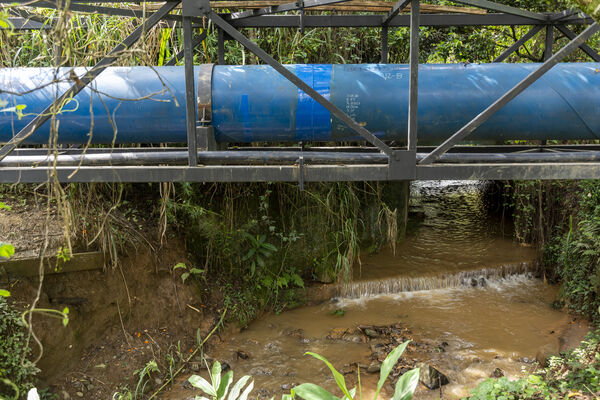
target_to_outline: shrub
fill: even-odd
[[[26,394],[28,389],[33,388],[33,381],[35,376],[39,370],[36,367],[28,358],[31,350],[27,345],[26,337],[27,331],[22,324],[19,313],[11,307],[3,297],[0,297],[0,339],[0,381],[0,393],[11,393],[15,391],[8,381],[12,382],[19,390],[22,396]]]

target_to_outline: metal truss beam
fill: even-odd
[[[307,28],[324,27],[338,28],[343,27],[382,27],[382,15],[306,15],[302,18],[298,15],[265,15],[234,20],[230,21],[231,25],[237,28],[298,28],[302,26]],[[421,15],[420,25],[430,27],[473,26],[516,26],[539,25],[539,20],[506,14],[496,13],[479,15],[467,14],[425,14]],[[51,29],[52,23],[43,24],[22,18],[8,18],[17,30]],[[587,25],[593,23],[593,19],[586,16],[574,15],[560,22],[563,23],[577,25]],[[398,15],[388,22],[388,27],[410,27],[410,15]],[[165,17],[172,24],[176,20],[180,21],[180,17],[169,15]],[[194,23],[200,22],[199,18],[192,18]],[[222,18],[227,18],[229,14],[222,14]]]
[[[412,0],[411,5],[410,47],[409,60],[410,75],[409,78],[409,96],[408,119],[408,132],[407,149],[410,151],[416,151],[417,145],[417,137],[418,95],[418,84],[419,62],[419,38],[420,16],[420,0]]]
[[[595,50],[585,43],[584,43],[579,46],[581,50],[596,62],[600,62],[600,55]],[[568,38],[572,41],[577,35],[572,31],[563,25],[556,25],[556,28]]]
[[[412,0],[398,0],[396,3],[388,13],[388,14],[383,17],[382,22],[382,26],[387,26],[392,19],[397,16],[399,12],[403,10],[411,1]]]
[[[523,17],[534,19],[540,21],[547,21],[549,16],[542,14],[505,5],[486,0],[450,0],[456,3],[472,6],[488,10]]]
[[[461,165],[437,165],[417,166],[416,180],[450,180],[454,179],[461,180],[548,180],[567,179],[571,180],[596,179],[600,176],[600,163],[536,163],[532,164],[489,164],[471,165],[467,164]]]
[[[553,53],[554,35],[554,25],[550,24],[548,24],[547,26],[546,24],[545,41],[543,57],[543,60],[546,61],[550,59]]]
[[[245,165],[188,167],[184,166],[128,166],[84,167],[59,167],[55,169],[46,167],[4,168],[0,169],[0,183],[45,183],[52,174],[61,182],[120,182],[124,183],[145,182],[299,182],[301,178],[306,182],[351,181],[388,181],[388,165],[305,165],[302,169],[297,165],[249,166]],[[600,174],[600,163],[513,163],[509,164],[441,164],[418,166],[415,171],[403,174],[400,179],[409,180],[480,180],[583,179],[597,179]]]
[[[421,26],[438,27],[465,26],[508,26],[539,25],[540,21],[536,19],[500,13],[492,13],[479,15],[469,14],[421,14]],[[382,15],[305,15],[304,20],[304,26],[309,28],[318,27],[381,27]],[[232,26],[239,28],[282,27],[300,28],[300,16],[294,15],[271,15],[267,16],[251,17],[239,20],[231,21]],[[410,15],[398,15],[389,22],[389,27],[408,27],[410,23]],[[582,17],[575,15],[568,19],[563,23],[574,24],[590,24],[594,22],[590,17]]]
[[[510,90],[449,138],[434,150],[419,163],[422,165],[431,164],[437,160],[452,147],[462,140],[466,137],[504,106],[547,72],[561,60],[572,52],[588,39],[600,30],[600,24],[594,23],[572,41],[560,50],[536,69]]]
[[[304,0],[301,2],[296,2],[284,4],[276,6],[267,7],[255,10],[250,10],[239,12],[234,12],[230,14],[230,19],[233,20],[246,18],[256,16],[272,14],[281,12],[292,11],[309,8],[334,4],[344,2],[349,0]]]

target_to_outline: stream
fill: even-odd
[[[401,361],[412,366],[421,363],[433,366],[448,377],[450,383],[433,391],[419,384],[415,399],[458,399],[467,395],[470,389],[495,372],[514,379],[535,368],[534,360],[540,348],[545,352],[558,351],[566,331],[580,336],[587,331],[573,322],[567,314],[551,307],[559,289],[535,277],[535,250],[514,243],[509,234],[503,235],[500,221],[488,216],[482,192],[484,182],[414,182],[411,188],[410,211],[413,227],[394,255],[388,248],[374,255],[363,255],[355,267],[353,283],[337,287],[337,297],[319,305],[301,307],[278,315],[271,314],[254,321],[246,330],[222,334],[223,341],[208,355],[230,365],[237,378],[249,373],[255,380],[255,393],[260,398],[279,397],[297,383],[312,382],[321,385],[336,395],[340,394],[325,364],[303,353],[310,351],[323,355],[354,384],[357,378],[356,365],[361,366],[362,396],[372,396],[379,374],[366,371],[378,362],[372,358],[384,338],[356,335],[356,326],[395,327],[413,342]],[[196,392],[181,388],[170,392],[169,399],[186,399]],[[382,398],[390,398],[392,388],[388,385]]]

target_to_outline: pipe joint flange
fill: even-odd
[[[212,91],[211,93],[212,85],[212,75],[214,64],[203,64],[198,67],[197,96],[198,118],[200,123],[209,125],[212,120]]]

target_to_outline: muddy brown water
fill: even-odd
[[[442,387],[442,398],[455,399],[467,396],[468,390],[500,368],[508,378],[516,378],[534,369],[533,361],[539,350],[558,351],[560,337],[572,327],[569,315],[551,308],[550,303],[556,299],[557,289],[533,275],[535,251],[518,245],[502,234],[500,222],[488,217],[480,183],[450,182],[421,182],[412,186],[411,214],[421,220],[393,255],[389,249],[372,256],[364,256],[354,271],[354,282],[337,289],[339,297],[328,302],[262,317],[240,332],[228,331],[221,342],[209,355],[229,364],[237,377],[247,374],[254,376],[256,394],[260,397],[279,396],[295,384],[310,382],[319,384],[339,395],[329,372],[321,362],[303,354],[308,350],[323,355],[341,370],[349,370],[354,363],[369,365],[371,350],[368,343],[349,340],[333,340],[326,338],[333,328],[354,328],[359,325],[387,325],[399,323],[411,330],[411,335],[428,350],[410,352],[407,356],[411,362],[424,362],[434,366],[448,376],[450,383]],[[362,371],[363,395],[372,395],[378,375]],[[168,395],[168,399],[186,399],[197,393],[180,385]],[[429,390],[420,384],[415,399],[433,399],[441,397],[439,390]],[[343,310],[343,316],[331,314],[336,310]],[[239,356],[240,350],[250,356],[246,359]]]

